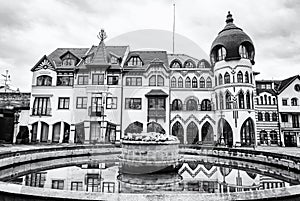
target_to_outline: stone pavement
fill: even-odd
[[[2,152],[6,152],[22,150],[35,149],[45,148],[56,147],[72,147],[77,145],[75,144],[59,143],[61,144],[37,144],[21,145],[1,144],[0,145],[0,153]],[[274,153],[284,154],[296,156],[300,157],[300,147],[278,147],[262,146],[258,146],[254,148],[256,149],[254,150],[263,151]],[[249,148],[246,147],[241,149],[252,149],[253,151],[253,148]],[[85,145],[88,146],[94,146],[92,145]]]

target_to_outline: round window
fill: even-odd
[[[298,84],[297,83],[294,87],[294,88],[298,93],[300,90],[300,85]]]

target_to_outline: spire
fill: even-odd
[[[226,21],[227,25],[229,23],[233,23],[232,13],[231,15],[230,11],[228,11],[228,13]]]
[[[93,59],[92,63],[95,64],[107,64],[108,62],[107,54],[106,51],[106,47],[104,43],[104,41],[107,37],[106,32],[105,33],[104,29],[101,29],[97,36],[100,41],[94,56]]]

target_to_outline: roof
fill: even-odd
[[[222,46],[225,47],[226,51],[226,56],[225,60],[232,60],[241,59],[241,57],[239,53],[239,47],[241,44],[246,42],[252,46],[251,49],[255,50],[254,49],[252,40],[251,39],[242,29],[238,27],[233,23],[233,19],[231,13],[230,15],[230,11],[227,16],[226,25],[219,33],[215,40],[213,42],[211,48],[211,54],[218,46]],[[252,64],[254,64],[254,54],[251,60]],[[249,53],[251,52],[250,50]]]
[[[276,95],[276,91],[273,89],[256,89],[257,95],[259,95],[261,93],[266,92],[271,94],[275,96]]]
[[[161,96],[166,97],[169,95],[162,90],[160,89],[152,89],[151,91],[144,95],[147,97],[150,96]]]
[[[186,61],[192,60],[195,64],[196,65],[195,68],[197,68],[199,63],[200,62],[204,61],[205,64],[205,68],[211,68],[210,62],[204,59],[200,59],[200,60],[185,54],[168,54],[169,66],[171,66],[171,65],[174,60],[178,60],[182,64],[182,68],[184,64]]]
[[[54,62],[56,66],[60,66],[62,63],[61,59],[60,58],[62,55],[69,51],[70,52],[75,56],[80,59],[84,56],[89,49],[90,48],[57,48],[57,49],[52,52],[52,53],[48,55],[48,58]]]
[[[141,59],[144,65],[147,66],[152,61],[155,59],[157,59],[163,62],[163,63],[166,67],[170,66],[168,65],[168,61],[167,52],[165,51],[130,51],[126,59],[126,61],[124,67],[128,66],[127,65],[126,62],[133,56],[139,56]]]
[[[278,91],[278,93],[280,93],[291,84],[294,80],[298,78],[299,79],[300,79],[300,75],[297,75],[293,76],[284,80],[281,81],[277,89]]]

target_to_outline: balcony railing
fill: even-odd
[[[93,106],[89,106],[88,112],[89,110],[89,116],[94,117],[99,117],[103,116],[103,106],[99,106],[97,107]]]
[[[51,108],[46,108],[40,107],[38,108],[32,108],[32,115],[37,116],[51,116]]]

